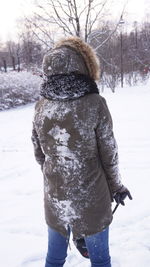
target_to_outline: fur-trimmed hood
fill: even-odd
[[[88,75],[94,80],[99,80],[100,76],[100,71],[99,60],[91,46],[86,43],[78,37],[74,36],[75,37],[70,37],[63,39],[55,44],[54,48],[47,54],[44,56],[43,63],[43,69],[44,73],[48,76],[60,74],[69,74],[72,72],[80,73],[81,74]]]

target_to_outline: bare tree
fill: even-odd
[[[1,59],[3,60],[3,65],[5,73],[7,72],[7,63],[5,58]]]
[[[53,43],[54,35],[56,36],[56,31],[58,36],[63,33],[63,35],[75,35],[83,38],[87,42],[92,31],[96,27],[99,20],[105,16],[107,7],[111,0],[86,0],[82,1],[74,0],[50,0],[44,1],[38,0],[35,2],[36,8],[34,12],[33,17],[26,18],[31,25],[35,35],[43,41],[46,45],[48,42]]]
[[[16,45],[16,50],[17,64],[17,69],[19,73],[21,69],[20,63],[21,65],[21,58],[20,60],[21,54],[21,46],[19,41]]]
[[[6,44],[8,52],[9,52],[10,57],[12,66],[14,71],[16,70],[16,43],[12,41],[8,41]]]
[[[43,55],[43,49],[41,45],[37,40],[35,37],[32,27],[32,26],[28,21],[24,20],[21,21],[23,22],[19,30],[19,36],[20,42],[17,48],[17,54],[18,66],[20,63],[20,59],[25,68],[30,69],[33,65],[35,68],[35,65],[40,66],[42,61]]]

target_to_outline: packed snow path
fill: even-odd
[[[34,105],[28,105],[28,106],[2,112],[0,112],[0,161],[1,165],[0,190],[0,265],[4,267],[44,267],[44,262],[47,246],[47,228],[44,221],[43,200],[43,182],[40,168],[34,160],[32,144],[30,139],[31,134]],[[150,267],[150,192],[150,118],[150,94],[149,85],[141,87],[119,89],[114,95],[110,91],[104,94],[113,118],[114,124],[114,131],[119,148],[120,162],[120,170],[123,182],[130,190],[133,196],[133,201],[126,200],[126,207],[119,207],[114,216],[114,220],[110,228],[110,250],[112,258],[112,267]],[[68,250],[68,258],[65,267],[90,267],[89,261],[81,257],[71,241],[71,250]]]

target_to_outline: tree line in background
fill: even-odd
[[[105,41],[111,32],[111,24],[105,25],[102,31],[101,30],[102,34],[97,34],[96,38],[91,38],[90,42],[96,50],[101,62],[101,70],[102,82],[113,90],[119,83],[123,86],[124,81],[130,85],[135,85],[139,80],[143,81],[149,77],[150,69],[150,22],[146,22],[139,25],[135,22],[133,28],[130,32],[125,32],[122,27],[115,32],[105,43]]]
[[[58,0],[46,0],[46,6],[40,3],[40,1],[36,1],[36,8],[33,16],[24,18],[20,23],[21,26],[19,30],[19,42],[9,41],[4,44],[0,44],[0,70],[6,72],[11,69],[15,71],[26,70],[30,70],[34,72],[41,73],[41,67],[43,55],[52,48],[56,37],[72,35],[80,36],[95,49],[101,63],[101,87],[105,86],[110,87],[113,92],[115,88],[120,82],[121,84],[122,88],[125,80],[131,85],[136,84],[139,79],[144,80],[148,76],[150,69],[150,23],[147,19],[147,22],[141,24],[134,22],[131,30],[125,31],[123,18],[124,12],[124,7],[117,24],[106,20],[107,8],[108,0],[95,1],[93,0],[84,1],[84,5],[79,8],[75,0],[64,0],[63,2]]]
[[[27,31],[23,32],[19,39],[19,42],[11,41],[11,40],[6,42],[5,44],[1,44],[0,47],[0,71],[2,71],[6,72],[10,70],[16,71],[29,70],[34,70],[40,68],[44,52],[44,48],[43,48],[41,43],[40,43],[34,38],[32,33],[30,31]]]

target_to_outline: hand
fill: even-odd
[[[122,189],[121,191],[116,193],[114,196],[114,198],[117,204],[120,204],[124,206],[125,205],[124,201],[127,196],[128,196],[131,201],[132,199],[132,197],[128,189],[125,188],[124,191]]]

